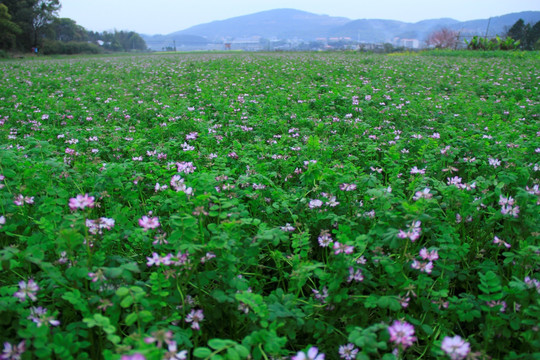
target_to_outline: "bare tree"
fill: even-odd
[[[442,49],[455,48],[458,42],[458,32],[454,31],[447,28],[442,28],[442,29],[432,32],[429,36],[427,40],[427,45]]]

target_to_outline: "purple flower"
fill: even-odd
[[[134,353],[136,354],[126,355],[122,355],[121,360],[146,360],[146,357],[143,355],[139,353]]]
[[[349,245],[343,244],[342,244],[339,242],[335,242],[333,246],[335,256],[341,253],[350,254],[354,251],[354,247]]]
[[[165,354],[163,358],[165,360],[183,360],[187,359],[187,351],[185,350],[178,352],[177,346],[177,342],[172,341],[168,343],[168,350]]]
[[[91,196],[87,196],[89,195],[87,194],[83,195],[78,195],[74,198],[70,198],[69,202],[69,206],[71,210],[81,209],[85,209],[87,207],[93,208],[94,206],[94,200],[95,198]]]
[[[47,309],[40,306],[41,307],[33,307],[30,309],[31,313],[28,317],[29,320],[31,320],[37,324],[37,327],[41,327],[44,324],[48,323],[53,326],[58,326],[61,322],[55,319],[54,320],[54,316],[46,316],[47,314]]]
[[[434,195],[430,194],[430,190],[429,188],[425,188],[421,191],[417,191],[413,197],[413,201],[417,201],[422,198],[429,199],[433,197],[433,196]]]
[[[2,354],[0,354],[0,359],[3,360],[19,360],[21,359],[21,355],[25,352],[25,342],[24,340],[19,343],[19,344],[15,346],[8,342],[4,342],[4,348]]]
[[[39,287],[36,282],[32,279],[29,279],[27,283],[23,281],[19,281],[19,291],[18,291],[13,295],[18,298],[19,298],[21,302],[25,301],[26,297],[29,297],[32,301],[36,301],[37,299],[36,294],[39,289]]]
[[[500,239],[496,236],[495,235],[493,242],[493,243],[498,245],[501,246],[505,246],[507,248],[511,248],[511,245],[508,243]]]
[[[319,355],[317,347],[312,347],[308,350],[307,355],[305,352],[301,351],[291,358],[291,360],[324,360],[325,358],[325,354],[321,353]]]
[[[388,329],[390,336],[390,341],[394,343],[397,346],[401,346],[403,350],[409,347],[416,341],[416,337],[414,336],[415,332],[413,325],[403,321],[396,320]]]
[[[359,351],[359,349],[355,347],[353,343],[349,343],[346,345],[341,345],[339,348],[339,352],[340,358],[341,358],[345,360],[352,360],[356,359],[356,356]]]
[[[364,280],[364,277],[360,268],[356,270],[352,267],[350,267],[349,270],[349,276],[347,280],[348,284],[349,283],[353,281],[360,282]]]
[[[2,216],[4,215],[0,216],[0,229],[6,222],[6,220],[4,216]]]
[[[332,241],[332,238],[328,230],[322,230],[318,238],[318,242],[321,247],[328,247]]]
[[[467,356],[470,351],[470,344],[462,339],[460,336],[456,335],[457,336],[451,337],[446,336],[443,340],[441,345],[441,349],[453,360],[462,360]]]
[[[142,218],[138,220],[139,225],[144,228],[145,232],[146,231],[149,229],[153,229],[159,227],[160,225],[158,218],[159,217],[153,217],[151,218],[147,216],[143,216]]]
[[[154,265],[158,266],[162,263],[162,259],[156,252],[152,252],[152,257],[147,257],[147,266],[149,266],[149,267]]]
[[[419,255],[423,258],[421,259],[433,261],[438,260],[439,256],[438,257],[438,252],[436,249],[429,251],[425,248],[422,248],[419,253]]]
[[[314,208],[320,208],[323,204],[324,203],[320,200],[318,199],[314,199],[309,202],[309,208],[313,209]]]
[[[344,183],[340,185],[340,190],[345,191],[352,191],[356,189],[357,187],[357,185],[356,184],[352,184]]]
[[[191,311],[186,317],[185,321],[188,323],[192,323],[191,328],[195,330],[199,330],[200,328],[199,322],[203,320],[204,318],[203,310],[199,309],[197,310],[191,310]]]
[[[419,221],[414,221],[413,223],[409,225],[407,231],[401,230],[400,228],[398,235],[397,234],[398,237],[403,239],[408,238],[413,242],[417,240],[421,235],[421,222]]]

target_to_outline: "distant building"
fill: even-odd
[[[261,37],[257,36],[252,36],[254,37],[242,38],[237,38],[230,42],[230,48],[234,50],[257,51],[263,50],[263,47],[261,43]]]
[[[397,38],[395,39],[394,40],[394,44],[399,47],[402,47],[408,49],[419,49],[420,47],[420,41],[417,39],[407,39]]]

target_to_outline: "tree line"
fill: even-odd
[[[501,38],[498,34],[495,38],[490,38],[479,36],[474,36],[469,41],[465,40],[468,49],[473,50],[540,50],[540,20],[534,24],[525,24],[524,19],[518,19],[506,32]],[[444,28],[431,33],[426,41],[427,45],[436,48],[453,49],[458,48],[460,35],[458,31]]]
[[[138,33],[131,31],[95,32],[87,30],[70,18],[59,18],[57,15],[61,5],[59,0],[0,0],[0,50],[6,51],[37,52],[49,54],[99,53],[105,51],[140,51],[148,49],[144,40]]]

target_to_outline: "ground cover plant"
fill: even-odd
[[[538,59],[532,56],[483,58],[472,56],[376,56],[352,54],[177,54],[152,56],[55,59],[0,63],[0,262],[0,340],[3,345],[2,359],[330,359],[530,359],[540,356],[540,211],[539,166],[540,149]]]

